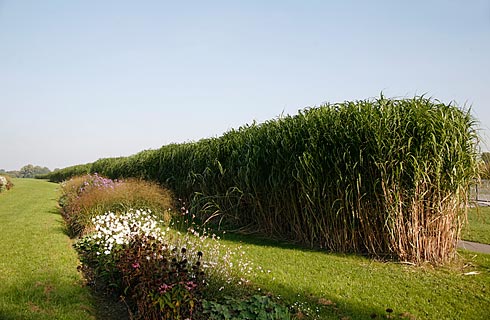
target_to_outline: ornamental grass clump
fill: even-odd
[[[489,180],[490,178],[490,163],[481,161],[479,164],[479,170],[481,179]]]
[[[120,180],[113,180],[95,174],[72,178],[62,184],[62,195],[59,202],[70,233],[74,237],[83,235],[93,230],[94,226],[92,218],[107,212],[122,213],[134,208],[149,210],[160,216],[160,219],[168,223],[170,219],[173,206],[173,197],[170,192],[154,183],[134,179]]]
[[[217,139],[211,139],[184,146],[167,154],[164,146],[159,152],[160,164],[169,155],[166,171],[172,169],[172,159],[179,159],[179,166],[170,177],[179,176],[185,166],[190,174],[181,176],[188,184],[177,183],[176,190],[191,187],[194,209],[202,221],[214,220],[222,225],[259,230],[266,234],[294,240],[315,247],[319,247],[336,252],[352,252],[416,263],[443,263],[452,259],[456,252],[456,244],[466,215],[469,187],[478,176],[476,157],[477,136],[474,121],[469,112],[456,106],[421,97],[397,100],[382,97],[378,99],[324,105],[302,111],[297,115],[243,127],[229,132]]]
[[[217,137],[189,143],[168,145],[156,150],[147,150],[129,157],[101,159],[89,165],[90,172],[99,172],[113,179],[133,177],[156,181],[168,187],[179,197],[191,204],[190,211],[197,215],[199,220],[235,229],[259,231],[271,237],[280,237],[313,247],[318,247],[337,252],[352,252],[416,263],[430,262],[436,264],[446,262],[454,258],[456,245],[466,214],[469,187],[478,177],[476,124],[469,111],[452,104],[447,104],[424,97],[409,99],[388,99],[382,96],[378,99],[328,104],[303,110],[294,116],[287,116],[260,124],[246,125]]]

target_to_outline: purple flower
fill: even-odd
[[[197,284],[192,281],[187,281],[189,282],[186,282],[185,286],[186,290],[190,291],[197,287]]]
[[[170,286],[164,283],[165,284],[162,284],[159,288],[159,290],[160,294],[164,294],[170,290],[171,288],[172,290],[172,285],[170,285]]]

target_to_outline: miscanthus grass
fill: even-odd
[[[425,97],[415,97],[411,99],[389,99],[382,96],[376,99],[342,102],[304,109],[296,115],[282,117],[259,124],[255,123],[232,130],[219,137],[189,143],[168,145],[156,150],[147,150],[129,157],[101,159],[83,168],[93,172],[98,172],[112,178],[134,177],[157,181],[171,189],[178,197],[189,201],[192,210],[203,222],[214,223],[224,228],[260,231],[270,237],[277,237],[336,252],[366,254],[378,258],[387,258],[409,262],[442,264],[454,258],[456,245],[466,214],[469,186],[478,176],[476,122],[469,111],[452,103],[448,104]],[[72,172],[74,168],[67,168],[66,173]]]

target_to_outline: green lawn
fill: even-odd
[[[471,208],[468,213],[468,223],[463,230],[462,235],[462,239],[470,241],[482,243],[486,244],[490,244],[490,207],[480,207],[476,208]]]
[[[271,292],[290,304],[296,303],[307,314],[309,319],[369,319],[376,314],[378,319],[387,315],[386,309],[391,308],[397,319],[403,314],[405,319],[487,319],[490,312],[490,255],[477,254],[461,251],[459,260],[450,266],[435,268],[431,266],[418,267],[392,262],[381,262],[354,255],[329,254],[325,252],[308,250],[285,244],[277,243],[248,236],[225,235],[225,242],[231,246],[242,245],[243,249],[254,264],[263,268],[265,272],[255,272],[251,280],[261,288],[261,292]]]
[[[95,312],[93,306],[93,299],[88,288],[83,286],[82,278],[77,269],[78,262],[76,254],[71,245],[71,241],[63,231],[62,219],[56,208],[56,202],[58,195],[58,185],[44,181],[29,179],[16,179],[14,188],[0,194],[0,319],[4,320],[13,319],[95,319]]]

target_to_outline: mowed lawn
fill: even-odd
[[[462,233],[462,239],[479,243],[490,244],[490,207],[486,206],[480,206],[482,207],[471,208],[468,213],[468,222],[465,226]]]
[[[0,320],[16,319],[95,319],[92,299],[89,289],[83,285],[82,275],[77,272],[78,260],[70,239],[63,231],[62,219],[57,210],[58,185],[44,181],[31,179],[14,179],[15,187],[9,191],[0,193]]]
[[[337,254],[299,248],[295,246],[247,236],[231,235],[224,235],[224,242],[231,247],[240,245],[239,250],[245,251],[254,265],[261,266],[264,271],[256,273],[249,278],[261,287],[261,292],[271,292],[290,304],[300,305],[307,315],[303,319],[339,319],[358,320],[374,318],[381,319],[391,316],[395,319],[490,319],[490,255],[460,250],[456,261],[450,265],[435,267],[430,265],[416,266],[401,263],[378,261],[356,255]],[[394,310],[391,315],[384,310]]]

